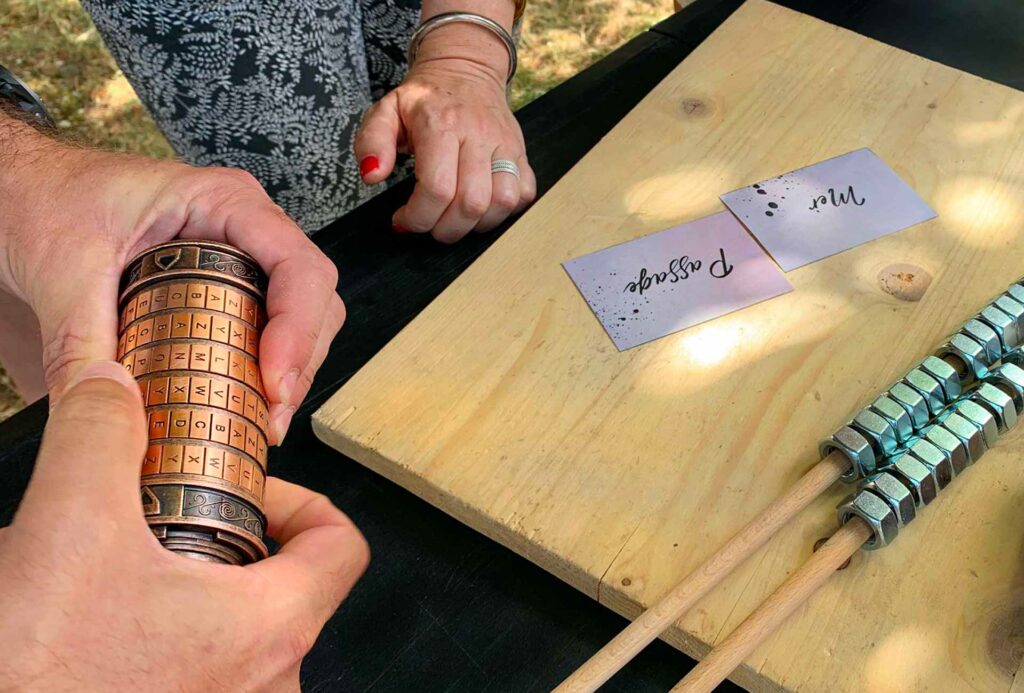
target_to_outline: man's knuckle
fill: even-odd
[[[477,191],[465,193],[460,200],[460,210],[465,216],[477,219],[485,214],[489,208],[490,200]]]
[[[495,192],[493,202],[495,207],[505,213],[508,213],[515,209],[519,202],[519,191],[511,189],[502,189]]]

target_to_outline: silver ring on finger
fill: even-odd
[[[520,177],[520,170],[518,166],[514,161],[505,159],[492,160],[491,169],[492,174],[501,173],[507,173],[513,175],[518,180]]]

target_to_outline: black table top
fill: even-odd
[[[271,452],[272,473],[326,494],[355,520],[370,542],[374,558],[366,575],[325,629],[303,666],[303,684],[306,691],[548,691],[625,626],[626,622],[547,573],[314,439],[309,421],[312,412],[436,296],[501,234],[472,235],[454,247],[437,245],[427,238],[395,235],[390,228],[391,214],[411,191],[408,183],[393,188],[316,234],[315,240],[338,267],[349,317],[282,447]],[[518,112],[541,193],[548,189],[741,3],[737,0],[699,0]],[[783,0],[781,4],[940,62],[1024,90],[1024,4],[1017,0]],[[40,401],[0,425],[0,525],[8,524],[28,482],[46,416],[46,403]],[[668,690],[692,665],[690,659],[661,643],[653,644],[602,690],[638,692]]]

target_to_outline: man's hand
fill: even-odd
[[[146,446],[145,420],[138,387],[118,363],[96,362],[82,369],[52,412],[29,488],[11,526],[0,531],[0,613],[1,689],[34,691],[109,690],[239,691],[298,690],[299,664],[322,628],[364,570],[368,560],[367,545],[354,525],[324,497],[276,479],[269,479],[266,498],[269,532],[282,546],[277,555],[244,568],[202,562],[164,550],[144,522],[139,489],[139,463]]]
[[[260,345],[262,376],[271,406],[272,442],[280,442],[344,318],[344,306],[336,293],[337,271],[247,172],[229,169],[197,168],[178,163],[76,149],[48,140],[25,125],[0,113],[0,198],[4,213],[0,220],[0,287],[29,304],[38,318],[42,332],[45,374],[52,402],[56,402],[69,381],[86,362],[115,357],[117,332],[117,293],[120,274],[130,257],[156,244],[178,238],[200,238],[230,243],[254,257],[270,277],[267,305],[269,317]]]
[[[425,37],[416,60],[403,83],[368,110],[354,145],[365,183],[381,183],[393,170],[398,152],[415,154],[416,187],[407,204],[394,213],[393,222],[396,231],[429,232],[439,241],[455,242],[471,230],[486,231],[494,228],[512,213],[520,211],[536,198],[536,180],[527,158],[522,132],[508,105],[505,89],[509,55],[500,40],[483,27],[461,23],[438,28]],[[514,4],[511,0],[479,0],[471,8],[510,28]],[[459,8],[461,4],[447,0],[428,0],[423,3],[423,18]],[[522,175],[519,180],[509,173],[491,173],[491,162],[502,159],[516,162]]]

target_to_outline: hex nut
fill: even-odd
[[[987,449],[984,435],[978,425],[955,412],[947,413],[937,425],[953,435],[961,442],[967,453],[967,462],[968,466],[978,461]]]
[[[952,407],[956,412],[976,426],[981,432],[987,449],[992,447],[998,442],[998,425],[995,417],[989,409],[972,400],[960,400]]]
[[[961,333],[957,333],[951,336],[946,343],[937,350],[935,354],[938,358],[953,357],[963,364],[963,370],[958,372],[962,385],[969,384],[974,379],[979,379],[985,377],[993,363],[988,357],[983,346],[973,339]]]
[[[995,307],[1007,314],[1016,322],[1019,336],[1024,337],[1024,304],[1016,300],[1009,295],[1003,294],[992,301],[990,305]]]
[[[872,445],[877,460],[881,460],[890,456],[896,451],[898,444],[895,428],[885,419],[869,409],[862,409],[848,425],[862,434]]]
[[[922,438],[918,440],[909,448],[908,453],[930,470],[936,481],[938,490],[942,490],[951,482],[955,475],[951,462],[949,457],[927,439]]]
[[[842,480],[848,483],[873,472],[877,466],[877,462],[873,448],[867,439],[859,432],[848,426],[843,426],[819,444],[819,453],[822,460],[834,451],[838,451],[848,458],[852,468],[842,475]]]
[[[927,356],[917,367],[938,381],[944,393],[944,400],[947,405],[957,399],[963,393],[959,377],[955,369],[940,358],[933,356]]]
[[[898,535],[899,525],[895,514],[890,505],[870,491],[863,489],[845,498],[837,508],[837,517],[840,527],[844,525],[854,516],[859,517],[866,522],[873,532],[872,536],[862,547],[867,550],[876,550],[892,543]]]
[[[1012,362],[1004,362],[994,370],[986,380],[996,385],[1013,400],[1018,416],[1024,415],[1024,370]]]
[[[936,425],[922,431],[923,437],[943,454],[950,463],[953,478],[960,475],[970,464],[966,447],[959,439],[943,427]]]
[[[1015,402],[1003,389],[990,382],[982,382],[977,389],[970,394],[970,399],[987,410],[994,416],[999,432],[1003,433],[1014,427],[1017,421],[1017,412]],[[989,381],[993,379],[992,374],[985,380]]]
[[[983,309],[976,318],[992,329],[998,337],[1001,347],[1001,352],[1004,353],[1014,348],[1020,344],[1020,334],[1017,322],[1009,315],[992,304]]]
[[[1000,358],[1003,352],[1003,348],[998,335],[992,328],[981,321],[977,319],[970,319],[961,326],[959,333],[967,336],[973,339],[983,346],[989,365],[995,364]]]
[[[1021,286],[1019,279],[1018,282],[1009,286],[1005,294],[1006,295],[1020,303],[1024,304],[1024,286]]]
[[[910,417],[913,428],[918,431],[930,422],[930,413],[923,397],[915,390],[902,381],[893,385],[886,394],[890,398],[904,408]]]
[[[901,529],[915,519],[916,511],[916,505],[913,496],[908,488],[895,476],[886,471],[869,476],[861,483],[860,488],[870,490],[883,500],[890,505],[896,515],[898,524]]]
[[[910,491],[917,507],[923,507],[936,498],[938,491],[938,482],[933,472],[911,454],[904,453],[886,470],[891,474],[899,479]]]
[[[920,368],[913,368],[903,377],[903,382],[919,393],[924,399],[931,416],[936,416],[945,406],[945,395],[938,381]]]
[[[893,427],[898,443],[902,444],[909,441],[913,435],[914,429],[909,415],[906,409],[887,395],[881,395],[870,405],[869,409],[884,419]]]

